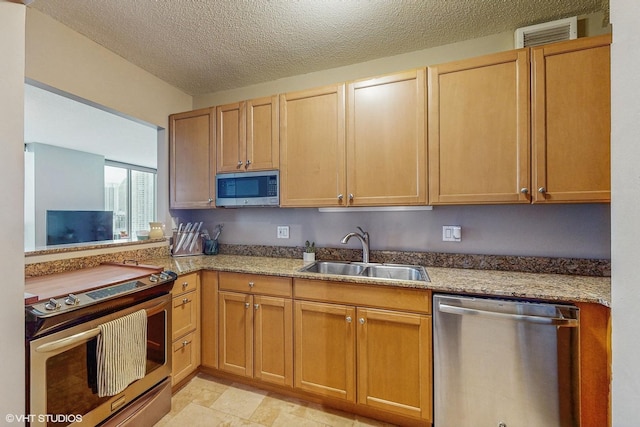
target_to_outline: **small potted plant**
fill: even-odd
[[[305,243],[305,249],[303,255],[303,261],[306,263],[311,263],[315,261],[315,253],[316,251],[315,242],[310,242],[308,239]]]

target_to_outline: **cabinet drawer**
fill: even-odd
[[[219,289],[246,293],[288,297],[292,297],[292,290],[291,279],[284,277],[268,276],[252,274],[224,272],[219,272]]]
[[[188,332],[196,329],[197,325],[197,306],[196,291],[191,291],[191,292],[174,297],[172,303],[173,307],[172,318],[172,339],[174,340]]]
[[[185,378],[197,368],[197,337],[195,331],[174,342],[173,341],[172,349],[173,353],[172,358],[172,385],[176,384]]]
[[[192,274],[183,275],[178,277],[172,289],[172,294],[175,296],[187,292],[193,291],[197,288],[198,278],[198,273],[190,273]]]
[[[306,279],[294,279],[294,299],[306,299],[325,302],[345,304],[417,312],[428,314],[431,312],[431,292],[427,290],[387,286],[366,285]]]

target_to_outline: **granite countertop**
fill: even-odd
[[[404,287],[429,290],[436,292],[446,292],[505,297],[527,298],[554,301],[595,303],[610,307],[611,295],[611,277],[600,277],[554,274],[545,274],[450,268],[434,267],[426,267],[431,282],[403,281],[368,278],[356,276],[341,276],[298,272],[305,265],[301,259],[230,255],[204,256],[173,257],[169,256],[144,260],[145,264],[159,265],[180,275],[203,270],[227,271],[345,282]]]

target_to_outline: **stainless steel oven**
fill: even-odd
[[[170,410],[171,389],[170,385],[171,363],[170,336],[171,314],[171,296],[169,292],[176,277],[174,273],[162,273],[162,276],[152,274],[151,279],[141,279],[106,287],[77,295],[73,294],[63,300],[44,301],[27,307],[27,418],[31,426],[60,426],[74,423],[87,426],[112,425],[151,426]],[[97,391],[96,376],[96,344],[101,325],[142,310],[146,312],[146,360],[144,377],[131,382],[123,391],[111,396],[100,397]],[[71,308],[65,314],[65,305]]]

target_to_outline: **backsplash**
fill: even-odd
[[[428,267],[464,268],[471,269],[560,274],[607,277],[611,276],[611,260],[599,259],[559,258],[498,255],[463,254],[427,252],[397,251],[380,251],[372,250],[370,254],[370,261],[381,263],[416,264]],[[304,247],[292,247],[249,245],[240,245],[220,244],[220,254],[276,257],[281,258],[302,258]],[[316,252],[316,260],[328,260],[361,261],[362,251],[357,249],[327,248],[318,248]]]
[[[565,258],[534,257],[501,255],[460,254],[432,252],[402,251],[380,251],[372,250],[369,261],[381,263],[415,264],[427,267],[439,267],[541,273],[610,277],[611,273],[611,260],[597,259]],[[92,267],[105,262],[122,262],[126,260],[140,261],[171,256],[169,246],[162,246],[141,249],[49,261],[25,265],[25,277],[33,277]],[[302,258],[303,247],[286,246],[244,245],[220,244],[220,254],[273,257],[280,258]],[[362,251],[358,249],[326,248],[318,248],[316,254],[317,260],[330,260],[361,261]]]

